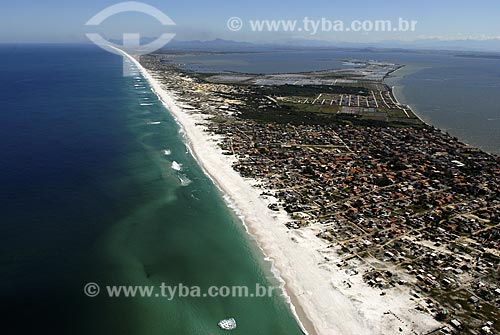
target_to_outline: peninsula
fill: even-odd
[[[500,289],[498,285],[500,259],[499,226],[500,158],[467,145],[420,120],[410,107],[399,103],[383,79],[402,65],[354,60],[345,61],[357,65],[350,69],[291,74],[267,75],[224,73],[197,73],[181,69],[171,54],[154,54],[134,59],[157,94],[183,128],[194,155],[228,199],[245,217],[244,222],[267,256],[273,260],[294,310],[305,331],[310,334],[486,334],[500,331],[499,318]]]

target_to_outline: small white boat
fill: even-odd
[[[228,330],[230,331],[236,329],[237,325],[236,324],[236,320],[233,318],[228,318],[230,319],[221,320],[218,324],[219,327],[224,330]]]

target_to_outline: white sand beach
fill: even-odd
[[[211,178],[242,217],[249,232],[262,249],[266,257],[271,259],[276,269],[276,274],[285,283],[284,289],[305,332],[311,335],[352,334],[424,334],[439,327],[439,323],[430,316],[419,312],[415,309],[418,299],[410,300],[410,290],[403,286],[384,291],[385,295],[381,295],[381,290],[369,287],[363,280],[362,275],[367,264],[357,260],[341,268],[337,266],[339,258],[335,250],[316,236],[319,230],[312,227],[295,230],[290,230],[284,226],[289,220],[285,212],[274,212],[267,208],[269,201],[259,196],[263,189],[254,188],[251,181],[240,176],[231,166],[233,158],[223,155],[217,144],[217,139],[205,131],[200,123],[204,122],[203,116],[191,110],[181,108],[176,101],[175,94],[161,84],[155,73],[146,71],[135,58],[125,54],[131,61],[135,63],[168,110],[176,119],[184,131],[193,154],[207,174]]]

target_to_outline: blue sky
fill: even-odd
[[[144,2],[160,9],[176,22],[176,27],[163,27],[153,19],[139,13],[120,14],[108,19],[101,27],[91,29],[84,25],[87,20],[106,7],[121,1],[97,0],[3,0],[0,6],[0,42],[83,42],[89,29],[114,38],[119,38],[123,32],[139,32],[144,35],[153,37],[167,31],[177,33],[177,38],[183,40],[220,38],[243,41],[272,42],[296,39],[315,39],[333,41],[364,42],[374,42],[388,40],[412,40],[430,38],[453,39],[464,39],[468,38],[481,39],[500,37],[500,21],[497,16],[500,11],[500,0],[461,1],[457,0],[425,0],[413,1],[393,0],[375,1],[371,0],[343,1],[333,0],[285,1],[263,0],[244,1],[198,0],[149,0]],[[343,20],[348,23],[354,20],[396,20],[400,17],[410,20],[418,20],[416,32],[320,33],[313,36],[303,32],[256,33],[248,29],[248,19],[295,19],[300,21],[305,17],[317,19]],[[232,32],[227,27],[227,19],[234,16],[240,17],[247,25],[240,32]]]

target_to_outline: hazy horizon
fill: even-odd
[[[398,2],[392,0],[385,2],[383,6],[366,0],[359,1],[355,4],[337,1],[326,1],[314,0],[307,4],[291,1],[285,6],[277,1],[227,2],[218,0],[209,2],[193,1],[178,3],[167,3],[157,0],[144,1],[143,3],[154,7],[172,19],[175,24],[167,27],[143,13],[122,13],[108,19],[97,27],[85,26],[87,21],[101,11],[120,1],[72,1],[50,0],[42,4],[33,0],[21,0],[14,3],[2,4],[3,10],[0,15],[0,43],[83,43],[87,41],[86,33],[95,32],[112,39],[121,39],[124,33],[139,33],[143,36],[156,37],[166,32],[175,34],[178,41],[208,40],[220,39],[261,44],[288,44],[308,42],[312,44],[343,44],[350,43],[368,45],[388,44],[413,45],[432,43],[449,43],[471,49],[500,50],[500,24],[496,18],[500,5],[497,1],[489,0],[481,1],[481,7],[475,3],[466,4],[448,0],[438,2],[427,0],[417,3]],[[416,23],[414,31],[348,31],[337,31],[324,30],[324,20],[334,22],[341,21],[348,25],[355,21],[391,21],[395,24],[401,19]],[[296,21],[301,28],[257,31],[250,26],[255,21]],[[244,26],[235,31],[227,28],[231,18],[241,19]],[[312,26],[302,28],[304,20],[314,20],[318,25],[313,33]]]

